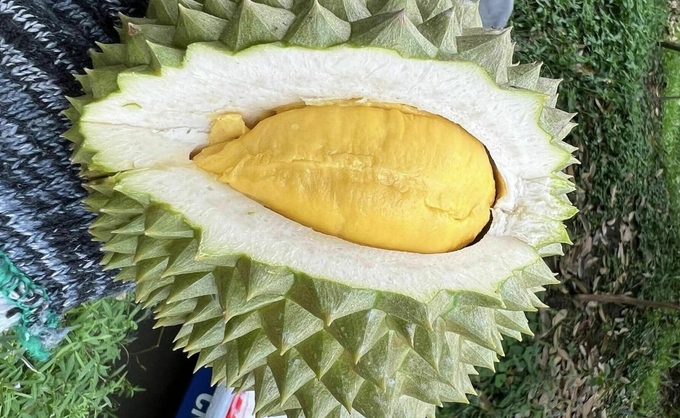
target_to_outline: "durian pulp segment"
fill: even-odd
[[[361,244],[387,249],[425,253],[447,252],[461,248],[473,241],[490,219],[490,208],[495,196],[494,173],[483,145],[458,125],[441,117],[396,106],[373,104],[367,106],[342,103],[289,109],[261,121],[249,132],[237,114],[221,115],[211,127],[210,142],[215,144],[203,150],[194,160],[198,166],[219,176],[221,181],[283,215],[318,231]]]

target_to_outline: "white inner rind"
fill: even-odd
[[[238,53],[230,52],[215,44],[190,44],[182,68],[163,67],[160,76],[131,72],[122,73],[117,80],[121,91],[86,106],[80,122],[85,149],[95,152],[91,168],[106,172],[122,172],[138,169],[119,176],[119,188],[126,193],[148,194],[158,202],[166,202],[201,231],[201,251],[211,255],[242,253],[267,264],[285,265],[306,273],[360,287],[393,291],[427,301],[441,290],[471,290],[488,294],[496,292],[499,282],[512,275],[512,270],[538,261],[536,247],[565,239],[563,229],[554,229],[563,215],[570,212],[570,203],[551,195],[550,175],[567,164],[571,155],[550,143],[550,136],[537,123],[548,96],[530,91],[500,88],[481,67],[468,62],[406,59],[391,50],[340,46],[321,51],[273,44],[257,46]],[[301,101],[310,102],[350,98],[409,105],[458,123],[485,145],[507,185],[507,193],[495,204],[491,228],[480,242],[454,253],[425,255],[369,248],[316,232],[266,209],[203,172],[190,161],[190,152],[206,144],[213,115],[232,111],[243,115],[247,122],[253,123],[277,107]]]
[[[359,245],[331,236],[320,233],[279,215],[218,181],[215,176],[188,165],[130,171],[117,176],[116,188],[128,194],[163,203],[184,216],[188,223],[201,230],[200,253],[206,257],[228,254],[242,254],[266,264],[286,266],[319,278],[325,278],[355,287],[400,293],[428,303],[441,290],[465,290],[490,295],[497,293],[500,280],[510,277],[516,269],[536,263],[539,259],[534,248],[512,237],[486,236],[476,244],[454,252],[438,254],[420,254],[387,250]],[[489,254],[493,254],[493,268],[489,268]]]
[[[193,44],[188,47],[184,66],[180,69],[164,68],[161,77],[146,74],[124,73],[119,76],[120,93],[113,93],[105,99],[88,105],[81,119],[81,128],[86,137],[85,147],[95,151],[106,150],[95,156],[94,163],[109,171],[114,172],[172,162],[187,161],[193,148],[206,144],[210,123],[215,113],[234,112],[242,114],[248,123],[252,123],[277,107],[296,102],[356,98],[409,105],[444,117],[462,126],[486,146],[499,169],[511,186],[515,177],[530,179],[544,176],[569,158],[568,154],[550,145],[550,138],[537,123],[546,95],[525,91],[500,89],[480,66],[465,62],[405,59],[393,51],[375,48],[334,47],[323,51],[269,44],[234,53],[212,44]],[[116,137],[117,149],[109,151],[113,139],[109,124],[126,126],[127,133]],[[193,141],[177,140],[176,133],[180,128],[191,134]],[[144,151],[152,147],[161,152],[149,154]],[[148,133],[146,142],[138,139]]]

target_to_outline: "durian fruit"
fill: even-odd
[[[464,0],[245,0],[151,0],[146,18],[122,17],[121,44],[99,45],[100,52],[92,52],[93,69],[78,77],[86,94],[70,100],[73,105],[66,113],[74,125],[64,136],[74,142],[73,162],[80,164],[90,194],[85,203],[98,215],[90,231],[102,243],[104,268],[118,271],[117,279],[136,282],[136,298],[155,311],[158,326],[182,325],[175,344],[213,370],[213,381],[255,391],[258,418],[283,413],[290,417],[322,418],[357,417],[431,417],[442,402],[467,402],[467,395],[475,393],[468,376],[479,367],[492,368],[502,353],[502,338],[531,334],[524,312],[543,306],[534,293],[557,281],[541,257],[557,254],[569,239],[562,221],[576,213],[567,196],[574,186],[561,170],[576,162],[563,139],[574,125],[571,114],[555,109],[558,81],[540,77],[540,64],[513,64],[510,30],[483,30],[475,2]]]

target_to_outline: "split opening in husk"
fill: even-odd
[[[392,250],[420,253],[440,253],[459,250],[480,240],[488,230],[491,222],[491,208],[505,192],[504,182],[485,146],[459,125],[444,118],[404,105],[351,100],[306,104],[301,102],[280,107],[248,127],[238,113],[224,113],[215,117],[209,136],[209,145],[190,153],[197,166],[218,176],[220,181],[285,217],[323,233],[335,236],[357,244]]]

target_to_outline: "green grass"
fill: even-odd
[[[119,300],[108,298],[80,306],[67,314],[64,322],[70,331],[60,345],[54,349],[50,359],[42,363],[34,363],[29,360],[12,335],[0,336],[0,417],[25,418],[67,417],[74,418],[115,417],[115,407],[112,396],[131,396],[138,390],[127,381],[124,367],[114,367],[114,363],[121,358],[124,343],[130,338],[130,333],[137,328],[136,321],[140,319],[140,309],[129,300]]]
[[[669,187],[673,192],[671,195],[672,199],[673,207],[680,208],[679,196],[680,198],[680,158],[677,157],[680,155],[680,99],[668,99],[663,102],[663,129],[662,140],[667,162],[666,166],[667,170],[666,176]],[[680,52],[674,51],[665,51],[663,56],[664,70],[667,84],[662,96],[669,97],[680,96]]]
[[[629,374],[635,378],[635,390],[627,396],[625,404],[630,405],[630,409],[636,412],[635,416],[646,417],[662,417],[667,418],[680,417],[680,410],[676,407],[680,401],[680,332],[680,320],[672,318],[659,312],[652,312],[644,316],[645,329],[640,329],[637,335],[638,339],[649,342],[648,353],[652,361],[645,361],[643,356],[629,366]],[[624,404],[620,399],[615,399],[618,404]]]
[[[650,342],[647,350],[655,361],[647,362],[642,356],[630,365],[630,375],[635,376],[640,389],[629,396],[628,403],[636,407],[641,416],[649,416],[680,417],[680,410],[676,407],[680,401],[680,318],[657,311],[647,312],[643,318],[644,327],[638,327],[638,339]],[[675,223],[673,230],[677,231],[680,224],[680,215],[677,211],[680,207],[680,99],[662,99],[662,117],[661,147],[665,169],[665,177],[671,204],[671,218]],[[661,94],[662,97],[680,96],[680,52],[666,50],[663,54],[663,72],[665,80],[665,88]],[[680,292],[677,277],[680,273],[676,270],[675,275],[671,275],[666,282],[658,286],[647,286],[644,290],[650,299],[678,299]]]
[[[584,310],[584,305],[573,301],[573,293],[629,293],[648,300],[677,301],[680,297],[680,245],[676,210],[680,187],[679,137],[680,101],[666,104],[662,119],[657,115],[658,101],[653,92],[665,77],[678,78],[680,54],[666,58],[673,61],[673,70],[664,75],[658,41],[663,41],[668,12],[666,0],[517,0],[513,24],[521,62],[543,61],[545,76],[563,79],[558,107],[578,114],[570,142],[581,149],[576,154],[583,164],[572,171],[579,190],[572,195],[581,213],[569,223],[570,234],[575,243],[563,259],[553,262],[562,272],[563,287],[549,290],[547,301],[568,314],[559,327],[550,326],[557,310],[548,311],[531,323],[542,337],[521,343],[507,342],[507,355],[498,366],[499,375],[483,372],[478,380],[480,398],[471,398],[471,404],[445,406],[440,417],[561,417],[583,405],[591,394],[598,394],[593,410],[606,410],[608,417],[677,416],[671,406],[680,392],[676,386],[680,338],[680,324],[675,313],[601,304],[603,320],[595,306]],[[562,386],[582,377],[579,390],[587,395],[574,401],[564,394]],[[554,363],[560,356],[558,350],[577,365],[570,369]],[[586,260],[589,267],[577,272],[575,260]],[[680,87],[671,85],[666,94],[680,95]],[[633,237],[624,241],[617,232],[627,230]],[[539,362],[539,356],[547,351],[549,361]],[[594,367],[585,360],[594,352]],[[591,245],[585,255],[579,252]],[[612,236],[602,233],[609,228]],[[669,195],[665,179],[671,187]]]

